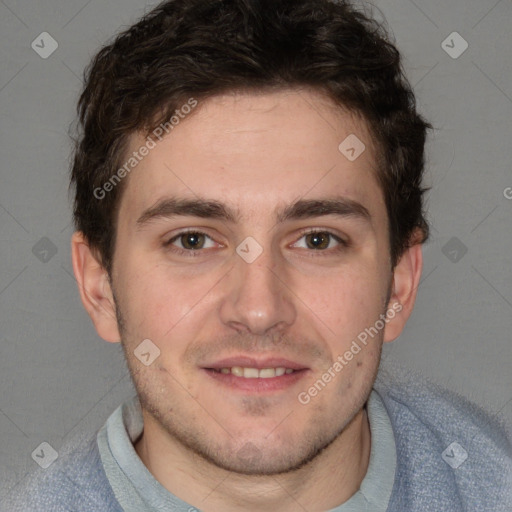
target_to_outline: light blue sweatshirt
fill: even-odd
[[[387,371],[381,366],[368,409],[373,442],[389,445],[385,428],[376,436],[378,423],[389,425],[394,438],[395,471],[389,486],[391,495],[387,504],[387,512],[512,512],[512,444],[509,436],[497,420],[463,398],[427,382],[421,377],[397,368]],[[99,436],[94,436],[60,457],[48,469],[35,471],[26,481],[16,487],[11,494],[0,506],[0,512],[124,512],[116,497],[107,477],[98,445],[102,431]],[[341,506],[335,511],[374,512],[377,507],[364,500],[350,500],[345,505],[355,504],[356,508]],[[372,446],[370,466],[381,471],[383,456],[376,457]],[[168,492],[168,503],[186,504]],[[373,484],[366,477],[361,487],[371,489]],[[184,510],[180,505],[170,505],[166,510],[173,511]],[[372,465],[372,458],[380,458],[380,463]],[[112,469],[106,468],[111,478]]]

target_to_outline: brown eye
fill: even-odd
[[[293,247],[296,247],[304,249],[308,249],[312,252],[331,254],[335,251],[341,251],[348,248],[350,244],[339,236],[329,231],[317,229],[309,229],[302,232],[298,241],[293,244]]]
[[[330,233],[322,232],[311,233],[306,235],[306,243],[309,249],[325,249],[329,247],[330,239],[332,235]]]
[[[178,253],[187,253],[198,252],[203,249],[207,249],[215,247],[215,243],[208,234],[198,231],[194,231],[190,230],[188,231],[183,231],[164,243],[164,247],[168,248]]]
[[[179,238],[183,248],[186,249],[199,249],[203,248],[205,240],[205,235],[201,233],[191,232],[181,234]]]

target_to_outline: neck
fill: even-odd
[[[231,512],[242,510],[288,512],[300,510],[317,511],[333,508],[343,503],[356,493],[367,471],[371,445],[369,424],[366,409],[361,409],[338,437],[312,461],[298,470],[273,476],[250,476],[229,472],[214,465],[190,451],[159,428],[152,416],[143,411],[144,423],[144,432],[135,444],[136,451],[147,468],[161,485],[184,501],[209,512]]]

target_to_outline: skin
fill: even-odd
[[[109,342],[121,342],[143,408],[144,432],[135,444],[136,452],[157,480],[176,496],[205,511],[267,511],[326,510],[345,502],[356,492],[367,470],[372,441],[365,406],[376,376],[382,345],[399,336],[413,308],[422,265],[421,245],[415,244],[405,252],[394,269],[390,267],[389,228],[383,195],[375,177],[375,150],[365,122],[333,105],[330,100],[314,90],[286,90],[281,92],[221,95],[203,102],[148,154],[127,179],[118,214],[118,227],[111,280],[80,232],[72,235],[73,265],[82,300],[100,336]],[[288,388],[268,393],[250,393],[224,386],[202,369],[206,362],[240,354],[258,357],[270,354],[300,362],[308,368],[303,377]],[[136,224],[143,212],[165,197],[218,200],[237,214],[235,221],[190,216],[157,217],[142,225]],[[365,329],[371,327],[391,305],[401,304],[401,311],[305,406],[297,400],[298,393],[308,390]],[[277,222],[276,211],[300,199],[328,199],[344,196],[366,207],[371,217],[327,215]],[[366,144],[366,150],[352,163],[337,148],[352,132]],[[142,364],[133,353],[143,339],[149,339],[160,349],[160,355],[149,367]],[[250,235],[264,250],[254,262],[248,264],[235,250]],[[199,238],[201,249],[190,249],[190,238],[175,237],[184,229],[199,230],[209,237]],[[144,144],[144,138],[137,134],[131,137],[130,152]],[[301,232],[308,227],[325,234],[319,239]],[[349,243],[346,247],[324,233],[328,230]]]

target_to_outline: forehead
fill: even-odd
[[[315,91],[286,90],[270,93],[232,94],[216,96],[198,104],[192,113],[183,116],[169,134],[159,140],[155,138],[155,145],[130,173],[121,204],[121,213],[133,217],[165,196],[216,198],[233,206],[241,218],[257,210],[271,211],[278,205],[288,204],[299,197],[315,197],[331,195],[342,195],[354,200],[382,205],[382,199],[375,175],[375,147],[365,122],[337,106],[322,94]],[[147,139],[138,134],[131,137],[126,159],[145,144]]]

